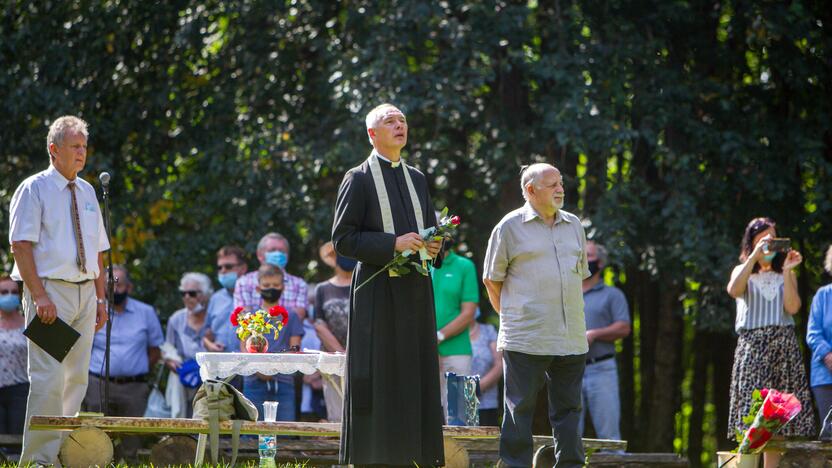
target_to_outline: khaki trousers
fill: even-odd
[[[63,437],[60,431],[30,431],[28,427],[31,415],[72,416],[79,411],[87,389],[90,359],[96,316],[96,301],[94,282],[90,281],[80,284],[74,284],[56,280],[42,279],[43,283],[50,300],[56,305],[58,317],[80,333],[80,337],[61,363],[29,340],[28,347],[28,372],[30,383],[26,414],[26,426],[24,430],[23,451],[20,458],[20,465],[24,466],[28,463],[59,465],[58,454]],[[27,324],[37,317],[36,310],[30,291],[24,285],[23,298],[23,309]]]
[[[330,422],[342,422],[343,404],[343,398],[340,392],[342,391],[342,377],[335,375],[330,375],[331,381],[325,377],[322,379],[323,385],[323,392],[327,413],[327,420]]]

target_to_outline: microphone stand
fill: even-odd
[[[113,268],[111,234],[111,224],[109,204],[109,181],[110,177],[108,173],[104,172],[99,177],[102,186],[104,210],[104,221],[108,242],[111,248],[107,250],[108,263],[107,272],[108,276],[107,281],[107,309],[108,315],[106,325],[106,334],[104,360],[105,364],[104,383],[104,402],[102,411],[105,415],[109,413],[109,394],[110,372],[110,355],[113,309],[115,280],[113,273]]]

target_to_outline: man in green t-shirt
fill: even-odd
[[[447,388],[445,372],[453,372],[458,375],[469,375],[471,370],[472,350],[468,329],[474,318],[479,299],[479,294],[476,268],[473,262],[467,258],[458,255],[452,251],[452,241],[446,241],[444,258],[442,268],[434,271],[432,277],[434,292],[437,328],[442,406],[447,420]]]

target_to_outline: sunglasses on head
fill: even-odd
[[[0,295],[7,295],[12,294],[17,295],[19,294],[18,290],[14,290],[0,289]]]
[[[197,297],[200,293],[202,291],[190,290],[182,290],[184,291],[180,291],[180,292],[183,297],[188,296],[193,298]]]

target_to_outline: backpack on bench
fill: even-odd
[[[200,434],[197,447],[195,466],[201,466],[204,457],[206,437],[210,436],[211,456],[212,464],[217,465],[219,450],[219,422],[228,420],[232,421],[232,467],[236,462],[238,453],[240,432],[242,421],[258,421],[258,411],[254,404],[249,400],[238,390],[229,383],[233,376],[223,380],[209,379],[202,383],[194,398],[193,405],[193,418],[207,420],[209,424],[209,434]]]

